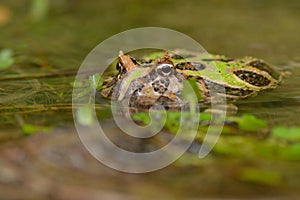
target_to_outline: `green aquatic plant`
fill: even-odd
[[[96,90],[100,90],[102,86],[103,82],[103,80],[100,75],[97,73],[90,76],[89,77],[88,81],[84,82],[76,82],[75,87],[77,87],[77,89],[81,90],[78,95],[78,98],[82,98],[85,99],[87,94],[89,97],[89,103],[84,105],[84,106],[79,107],[76,111],[76,118],[79,124],[86,126],[89,126],[94,124],[93,105],[91,104],[92,96],[93,92]]]
[[[299,142],[300,140],[300,127],[295,126],[291,127],[277,126],[272,129],[271,135],[272,137],[277,139],[284,140],[291,142]]]
[[[31,124],[23,124],[22,127],[22,131],[24,135],[31,135],[35,134],[39,132],[43,133],[47,133],[51,131],[52,129],[51,127],[43,126],[38,126]]]
[[[91,90],[100,90],[102,88],[103,80],[99,73],[97,73],[89,77],[89,83]]]
[[[252,168],[248,167],[246,168],[242,168],[238,174],[238,179],[242,181],[252,183],[265,185],[274,186],[278,185],[283,181],[283,177],[282,176],[279,172],[267,170],[260,169],[258,168]]]
[[[87,104],[81,107],[76,110],[76,118],[79,124],[86,126],[89,126],[94,124],[93,109],[92,105],[91,104]]]
[[[91,103],[92,96],[94,91],[102,89],[101,88],[103,83],[103,79],[101,77],[98,73],[92,74],[94,75],[89,76],[88,80],[82,80],[71,83],[71,86],[72,84],[74,90],[76,90],[76,96],[72,97],[75,99],[85,99],[87,95],[88,96],[90,97],[90,101]]]
[[[33,21],[41,21],[47,16],[49,8],[49,0],[31,0],[30,16]]]
[[[4,49],[0,51],[0,70],[6,69],[7,68],[11,66],[15,61],[13,57],[13,51],[9,49]]]
[[[267,123],[263,120],[255,117],[255,116],[249,114],[245,114],[241,116],[227,116],[225,120],[226,123],[236,124],[241,131],[251,132],[260,130],[267,127]],[[180,118],[182,114],[187,116],[191,114],[190,113],[184,112],[183,113],[179,112],[169,112],[171,111],[167,112],[167,119],[165,123],[165,128],[172,133],[176,133],[177,130],[180,125]],[[197,115],[199,118],[201,125],[199,128],[201,130],[207,130],[203,127],[208,127],[209,124],[212,117],[212,113],[199,113],[199,115]],[[141,113],[134,114],[133,119],[142,123],[145,124],[149,123],[151,121],[149,116],[148,113],[142,112]],[[224,131],[226,131],[227,130],[225,126]],[[158,113],[161,111],[155,111]]]
[[[238,117],[232,116],[228,117],[228,120],[232,121],[237,123],[239,128],[244,131],[256,131],[260,129],[268,127],[266,121],[259,119],[252,115],[248,114],[245,114],[240,117]]]

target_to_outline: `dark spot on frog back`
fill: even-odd
[[[191,54],[188,54],[184,53],[186,54],[181,53],[180,55],[175,53],[173,55],[172,53],[170,57],[171,57],[172,59],[179,60],[187,58],[192,58],[196,56]]]
[[[229,62],[234,61],[234,59],[230,58],[205,58],[201,59],[202,61],[209,62],[224,62],[228,63]]]
[[[151,64],[153,61],[153,59],[149,59],[143,58],[139,59],[137,58],[136,60],[143,65]]]
[[[260,70],[264,71],[268,73],[274,78],[277,80],[281,79],[280,78],[280,73],[279,73],[271,68],[270,66],[263,61],[261,60],[253,60],[246,64],[253,67],[254,67]]]
[[[182,63],[178,63],[175,67],[178,69],[185,70],[200,71],[205,69],[206,67],[206,65],[202,63],[198,62],[180,62]]]
[[[255,72],[243,70],[237,70],[233,72],[237,77],[243,81],[244,81],[254,86],[261,87],[267,86],[272,82],[269,79],[264,76],[260,74],[255,73]]]

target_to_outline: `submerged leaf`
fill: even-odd
[[[5,69],[11,66],[14,62],[13,54],[12,50],[8,49],[4,49],[0,51],[0,70],[3,69]]]
[[[38,132],[48,132],[52,129],[49,127],[41,126],[37,126],[30,124],[23,124],[22,126],[22,130],[24,135],[32,135]]]
[[[93,125],[94,121],[93,109],[92,105],[88,104],[87,104],[82,107],[81,107],[77,110],[76,111],[76,116],[78,123],[85,126],[89,126]]]
[[[278,152],[280,157],[284,159],[289,160],[299,161],[300,159],[300,144],[296,144],[288,146],[287,146],[283,148]]]
[[[48,12],[49,8],[49,0],[31,0],[31,11],[30,9],[31,19],[34,21],[42,21],[46,16]]]
[[[36,126],[34,126],[30,124],[25,124],[22,126],[22,130],[25,135],[31,135],[37,132],[37,130]]]
[[[272,129],[272,133],[271,136],[275,138],[291,141],[293,142],[300,141],[300,127],[289,127],[277,126]]]
[[[141,122],[142,124],[146,125],[150,123],[151,121],[151,119],[148,113],[142,112],[141,113],[137,113],[132,116],[132,119],[135,121]]]
[[[242,117],[238,118],[236,118],[236,122],[238,123],[238,127],[243,130],[246,131],[256,131],[260,129],[265,128],[267,125],[266,121],[259,119],[252,115],[246,114],[245,113]]]
[[[240,173],[238,178],[242,181],[248,182],[265,185],[274,186],[279,185],[282,181],[282,177],[279,173],[274,171],[264,170],[256,168],[244,168]]]

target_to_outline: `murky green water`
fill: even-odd
[[[115,1],[53,0],[48,18],[43,21],[35,23],[31,22],[28,13],[29,1],[5,0],[0,3],[11,10],[12,17],[6,25],[0,27],[0,48],[11,48],[16,54],[19,62],[8,70],[0,71],[0,94],[8,94],[11,96],[1,96],[0,165],[0,197],[11,196],[17,200],[20,196],[13,193],[17,188],[23,196],[34,199],[46,199],[52,196],[61,199],[88,197],[96,199],[102,195],[113,198],[146,199],[160,196],[168,199],[180,199],[206,197],[269,197],[280,198],[289,195],[298,195],[300,178],[298,161],[292,161],[247,157],[215,155],[203,160],[194,160],[188,157],[172,166],[157,172],[143,175],[132,175],[120,173],[102,166],[86,153],[76,135],[71,110],[71,93],[74,70],[77,70],[86,55],[99,43],[111,36],[127,29],[146,26],[155,26],[169,28],[185,33],[199,42],[207,51],[236,57],[249,55],[262,58],[282,70],[291,72],[278,88],[238,102],[239,114],[249,113],[266,120],[270,127],[278,125],[299,126],[300,108],[300,72],[299,37],[300,5],[297,0],[279,1],[241,1],[235,0],[223,1],[219,0],[205,1],[156,1]],[[252,180],[242,180],[239,173],[250,174],[248,168],[274,172],[275,181],[259,183]],[[21,126],[25,123],[54,128],[49,133],[26,137],[22,136]],[[66,72],[62,77],[54,74],[62,71]],[[51,78],[43,75],[53,73]],[[21,74],[26,78],[18,78]]]

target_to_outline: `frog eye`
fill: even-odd
[[[122,69],[122,65],[119,61],[116,65],[116,68],[120,73]]]
[[[157,72],[164,76],[167,76],[171,74],[173,66],[169,64],[162,64],[157,67]]]

